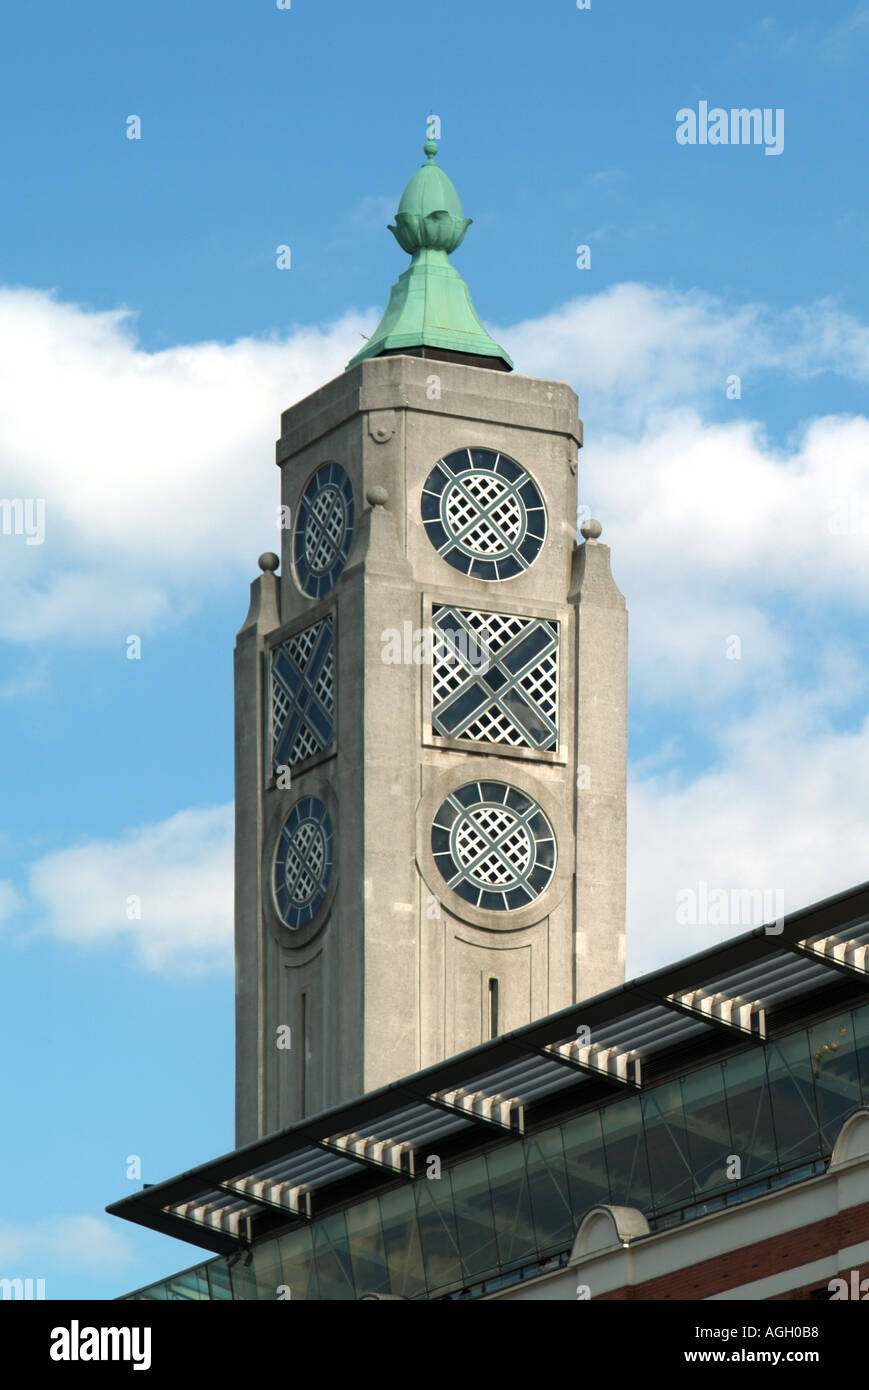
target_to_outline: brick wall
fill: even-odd
[[[699,1300],[834,1255],[846,1247],[869,1239],[869,1202],[785,1234],[762,1240],[645,1282],[611,1291],[598,1296],[600,1301],[609,1300]],[[819,1287],[816,1283],[776,1297],[775,1301],[787,1298],[808,1298],[812,1289]],[[849,1271],[838,1271],[846,1278]]]

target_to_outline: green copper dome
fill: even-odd
[[[435,161],[438,145],[429,140],[423,148],[428,161],[413,175],[399,203],[395,226],[389,228],[404,251],[412,256],[411,264],[391,290],[389,302],[380,325],[362,350],[348,363],[348,370],[364,359],[388,353],[434,350],[433,357],[445,352],[491,359],[493,365],[512,368],[512,360],[484,329],[474,309],[468,286],[447,257],[459,247],[472,220],[464,218],[460,198],[450,179]]]
[[[433,140],[423,147],[429,159],[411,179],[401,199],[396,217],[396,225],[389,228],[404,251],[412,255],[422,249],[438,249],[450,254],[460,245],[472,220],[464,218],[459,196],[449,177],[434,161],[438,146]]]

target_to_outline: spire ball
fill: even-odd
[[[270,572],[274,573],[278,570],[280,563],[279,557],[273,552],[266,552],[259,557],[258,564],[259,568],[265,573]]]
[[[590,519],[582,523],[580,529],[580,533],[585,540],[597,541],[602,533],[602,527],[600,522],[595,519]]]
[[[428,159],[415,171],[401,197],[394,224],[388,228],[412,261],[394,284],[381,323],[348,365],[348,371],[366,359],[397,352],[428,356],[427,348],[481,360],[479,364],[510,371],[513,364],[504,350],[486,332],[475,311],[467,284],[447,259],[460,246],[471,222],[464,215],[458,192],[441,165],[434,158],[440,143],[432,137],[423,146]],[[426,133],[439,127],[430,124]]]
[[[412,256],[422,251],[439,250],[451,255],[461,243],[471,222],[464,217],[458,192],[443,169],[434,159],[439,147],[437,141],[429,139],[423,147],[428,157],[427,162],[417,169],[404,191],[396,215],[395,224],[390,229],[401,247]]]

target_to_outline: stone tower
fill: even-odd
[[[342,376],[283,413],[277,450],[283,511],[282,556],[264,555],[236,650],[236,888],[237,1140],[239,1145],[392,1081],[624,981],[626,703],[626,613],[596,521],[583,526],[584,543],[576,545],[577,459],[583,436],[574,391],[562,383],[520,376],[477,318],[467,286],[449,260],[470,225],[429,141],[391,229],[412,262],[394,287],[382,323]]]

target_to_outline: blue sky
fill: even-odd
[[[156,1181],[233,1147],[231,916],[232,650],[259,552],[276,544],[277,473],[271,452],[281,410],[338,373],[373,327],[406,260],[384,227],[421,156],[428,112],[442,119],[441,160],[475,222],[456,258],[484,321],[525,373],[568,380],[579,393],[586,430],[581,495],[601,522],[632,617],[629,974],[699,950],[745,926],[685,928],[674,921],[675,892],[694,883],[784,889],[788,910],[867,878],[866,616],[869,573],[867,207],[864,123],[869,4],[735,3],[713,7],[673,0],[546,1],[443,0],[433,13],[395,1],[295,0],[287,12],[265,1],[75,7],[51,1],[6,9],[0,21],[0,497],[45,499],[45,543],[0,534],[0,731],[4,768],[0,846],[0,995],[9,1050],[0,1088],[7,1124],[0,1195],[0,1274],[46,1278],[48,1297],[109,1298],[197,1260],[196,1250],[103,1217],[103,1205],[131,1190],[125,1159],[141,1155],[144,1181]],[[783,110],[784,147],[677,144],[676,112],[700,105]],[[142,660],[126,660],[126,636],[141,635]],[[125,919],[127,896],[142,897],[142,921]],[[292,270],[275,268],[278,245],[292,246]],[[126,139],[128,116],[141,117],[142,139]],[[591,269],[576,268],[578,244],[591,247]]]

